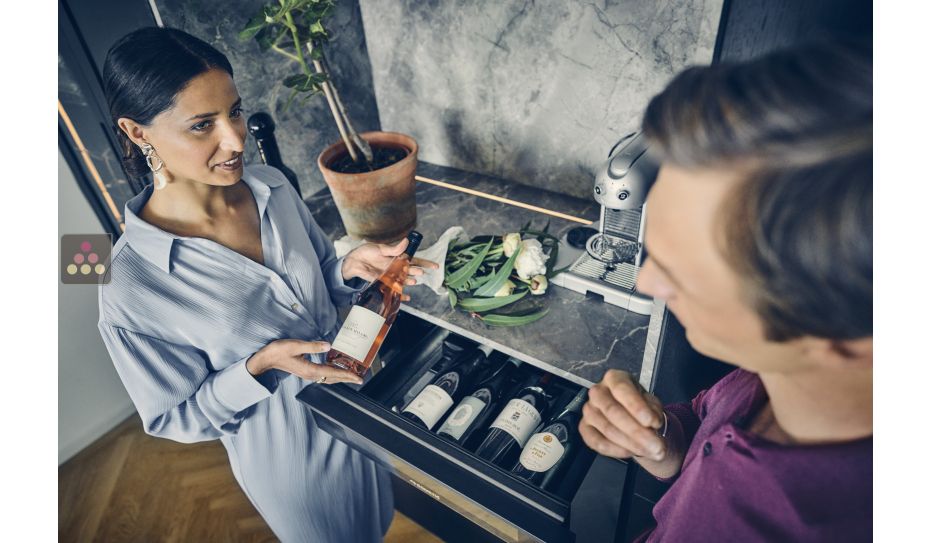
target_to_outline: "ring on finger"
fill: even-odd
[[[665,438],[667,434],[668,426],[668,418],[666,413],[664,409],[663,409],[662,413],[664,421],[661,431],[656,430],[656,434],[661,438]]]
[[[327,376],[324,376],[317,380],[316,383],[321,384],[325,384],[326,380],[327,380]]]

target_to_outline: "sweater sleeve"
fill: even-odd
[[[186,443],[212,440],[227,434],[236,434],[241,423],[249,414],[248,408],[271,395],[278,385],[274,372],[263,374],[260,381],[249,373],[246,367],[247,356],[218,371],[211,371],[212,365],[202,351],[124,329],[101,321],[98,328],[119,375],[142,419],[146,433]]]
[[[690,402],[682,402],[665,406],[665,410],[668,415],[676,420],[681,427],[686,444],[690,444],[693,440],[701,421],[700,415],[705,395],[707,391],[703,390]],[[669,424],[674,423],[670,419]]]
[[[667,413],[674,416],[681,425],[687,442],[691,442],[707,415],[714,407],[720,399],[722,395],[726,395],[729,388],[733,382],[750,374],[743,370],[737,369],[727,374],[710,388],[702,390],[691,401],[667,405],[665,409]]]
[[[664,408],[669,417],[669,425],[680,425],[687,450],[689,450],[694,439],[709,410],[713,407],[722,391],[736,378],[740,375],[741,370],[734,370],[725,376],[712,387],[701,391],[689,402],[683,402],[666,405]],[[680,472],[669,478],[656,477],[659,481],[672,482],[678,478]]]

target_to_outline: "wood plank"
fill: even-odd
[[[277,542],[276,537],[243,493],[235,480],[224,448],[218,441],[190,444],[183,444],[146,435],[138,416],[134,415],[59,467],[59,542],[155,541],[176,542],[203,541],[234,541],[248,543]],[[400,513],[397,513],[384,541],[391,543],[434,543],[440,540]]]

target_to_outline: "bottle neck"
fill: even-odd
[[[479,384],[480,387],[496,389],[500,389],[502,384],[510,376],[511,371],[517,366],[508,360],[499,368],[490,375],[483,379]]]
[[[485,361],[486,357],[483,352],[479,350],[472,355],[467,365],[467,372],[471,372]]]
[[[403,253],[409,258],[407,259],[412,259],[418,248],[422,240],[422,234],[416,231],[411,231],[407,236],[408,241],[408,245]]]
[[[257,146],[263,162],[268,165],[275,167],[279,167],[283,165],[280,152],[274,140],[267,138],[256,138]]]
[[[417,236],[408,236],[409,243],[404,252],[394,258],[382,275],[382,277],[388,276],[396,278],[407,277],[402,268],[409,264],[418,248],[421,238],[417,232]]]
[[[520,383],[519,389],[521,392],[527,389],[540,388],[547,384],[549,379],[549,373],[545,373],[541,376],[531,374],[527,376],[523,376],[522,380]]]
[[[583,388],[578,394],[577,393],[563,411],[563,413],[570,413],[568,412],[580,413],[587,398],[587,388]]]
[[[383,273],[381,278],[390,277],[399,280],[399,278],[405,277],[407,275],[403,272],[403,268],[409,264],[410,260],[409,256],[403,253],[394,258]]]

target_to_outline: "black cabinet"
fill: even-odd
[[[443,342],[456,337],[453,333],[402,312],[381,351],[385,355],[384,366],[363,385],[308,386],[298,396],[312,411],[320,428],[394,471],[398,508],[446,540],[474,540],[476,534],[481,534],[481,539],[513,541],[539,541],[612,540],[616,531],[619,504],[626,468],[626,463],[600,458],[592,471],[596,454],[583,446],[577,447],[560,481],[546,491],[512,474],[508,468],[496,465],[474,455],[475,440],[469,440],[464,446],[448,441],[402,417],[393,407],[439,357]],[[552,375],[548,391],[551,395],[563,398],[578,391],[581,386]],[[604,493],[615,496],[616,507],[609,511],[600,511],[611,503]],[[524,362],[517,372],[541,371]],[[543,420],[560,407],[556,401]],[[572,522],[572,517],[584,517],[584,523]]]

